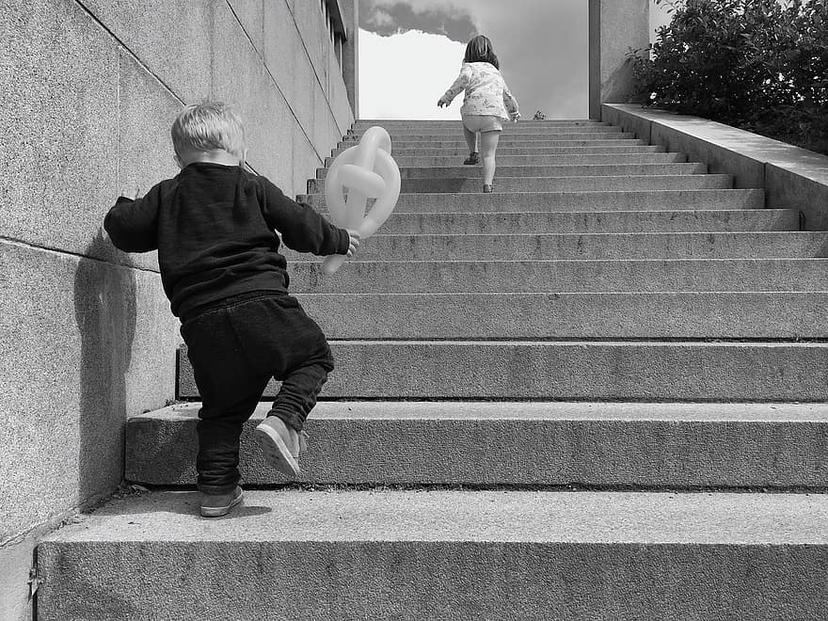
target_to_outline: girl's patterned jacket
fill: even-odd
[[[442,99],[450,103],[461,91],[465,90],[465,98],[461,110],[461,114],[474,115],[487,115],[496,116],[504,120],[509,120],[519,114],[518,103],[510,92],[499,70],[487,62],[463,63],[459,76],[443,96]]]

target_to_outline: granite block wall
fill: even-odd
[[[169,139],[169,127],[182,105],[210,97],[234,103],[244,117],[249,135],[249,163],[256,172],[267,175],[289,195],[298,194],[354,120],[354,68],[344,78],[324,4],[317,0],[143,0],[0,0],[0,175],[0,381],[0,567],[0,618],[13,621],[32,617],[28,582],[33,547],[39,534],[112,493],[123,479],[123,431],[126,418],[161,406],[174,397],[178,325],[163,294],[154,253],[127,255],[114,249],[101,227],[104,215],[122,189],[146,189],[177,172]],[[339,0],[349,18],[347,48],[356,49],[356,0]]]

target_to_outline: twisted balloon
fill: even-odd
[[[326,201],[331,219],[337,226],[357,231],[362,241],[374,234],[390,215],[396,205],[399,196],[401,182],[399,169],[391,154],[391,138],[383,127],[374,126],[366,130],[358,145],[349,148],[335,158],[327,174],[325,186]],[[322,272],[332,275],[346,260],[346,255],[333,255],[326,258],[322,265]],[[377,199],[366,216],[365,209],[369,198]]]

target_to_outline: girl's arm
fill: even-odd
[[[506,108],[509,113],[512,120],[517,120],[521,116],[519,112],[518,102],[517,101],[510,92],[508,88],[504,83],[503,97],[503,101]]]
[[[458,77],[451,86],[438,101],[438,107],[448,106],[456,96],[468,86],[470,77],[471,70],[465,65],[464,65]]]

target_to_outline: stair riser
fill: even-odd
[[[605,293],[579,294],[407,294],[393,295],[371,294],[307,294],[298,296],[305,309],[319,324],[329,339],[489,339],[494,335],[501,339],[786,339],[819,339],[828,333],[828,293],[712,293],[617,294]]]
[[[296,262],[289,266],[291,278],[290,288],[293,293],[438,293],[467,292],[471,293],[512,292],[535,293],[559,292],[646,291],[657,292],[696,291],[828,291],[828,269],[824,260],[751,260],[678,260],[582,261],[500,262],[493,261],[461,262],[432,261],[413,263],[408,261],[390,262],[352,262],[344,266],[333,276],[322,275],[318,263]]]
[[[304,426],[310,437],[308,452],[302,454],[303,482],[337,485],[578,486],[656,489],[740,488],[823,489],[828,485],[828,463],[824,458],[828,436],[828,423],[797,421],[746,421],[738,419],[712,421],[648,420],[619,420],[476,418],[472,412],[460,418],[406,418],[402,407],[401,416],[385,419],[348,418],[352,404],[321,403]],[[197,405],[184,407],[187,414],[173,418],[133,417],[126,426],[126,480],[151,485],[192,486],[195,481]],[[246,424],[241,437],[240,468],[246,485],[276,485],[288,480],[268,465],[252,431],[270,407],[264,403]],[[393,413],[396,404],[389,403],[385,409]]]
[[[635,191],[541,192],[505,193],[484,194],[480,193],[461,193],[453,195],[408,193],[400,195],[395,209],[404,213],[481,213],[519,211],[580,212],[686,210],[715,209],[729,210],[738,209],[762,209],[764,205],[764,194],[763,190],[719,189],[715,190],[655,190],[647,192]],[[324,212],[326,201],[324,194],[307,194],[298,196],[300,200]]]
[[[688,211],[666,212],[616,212],[582,213],[562,212],[451,213],[436,213],[424,214],[395,212],[382,226],[381,234],[440,234],[450,232],[457,234],[521,234],[529,232],[541,234],[564,233],[633,233],[678,232],[792,231],[799,229],[798,212],[794,210],[720,210]]]
[[[635,134],[618,132],[570,132],[566,133],[553,133],[537,134],[531,133],[511,135],[503,134],[498,141],[498,149],[508,146],[513,148],[530,147],[538,146],[538,143],[562,141],[590,141],[637,140]],[[392,136],[392,155],[397,149],[420,148],[451,148],[462,149],[469,153],[468,145],[462,137],[442,134],[429,136]],[[346,148],[358,144],[360,139],[345,139],[337,143],[337,148]]]
[[[655,234],[635,233],[631,234],[497,235],[376,235],[361,244],[357,260],[519,260],[590,259],[692,259],[757,258],[815,258],[825,256],[825,249],[828,245],[828,233],[763,232],[759,233],[669,233]],[[285,249],[284,254],[290,262],[319,260],[314,256]]]
[[[418,120],[388,119],[365,119],[357,121],[352,128],[354,132],[363,132],[371,127],[380,126],[391,132],[400,130],[416,132],[420,131],[443,130],[457,129],[462,131],[462,120],[459,118],[443,120]],[[582,128],[586,127],[599,128],[607,128],[616,127],[605,122],[589,119],[575,119],[541,120],[523,119],[516,123],[505,123],[504,127],[510,131],[542,131],[547,128]]]
[[[686,155],[678,153],[665,153],[663,147],[652,146],[648,147],[625,147],[620,150],[600,147],[596,148],[570,149],[566,148],[554,149],[551,155],[513,155],[497,154],[497,168],[508,166],[525,166],[540,165],[547,166],[563,164],[613,164],[618,162],[620,156],[626,163],[641,162],[661,162],[666,157],[673,161],[687,161]],[[461,165],[465,156],[442,156],[438,155],[422,156],[402,156],[394,154],[394,159],[400,167],[448,167]],[[325,159],[326,166],[330,166],[334,158],[330,157]]]
[[[541,342],[441,342],[333,341],[331,345],[337,366],[321,393],[325,399],[464,399],[644,401],[828,401],[828,344],[661,343]],[[179,398],[198,398],[188,360],[180,353]],[[275,396],[275,384],[265,391],[266,398]]]
[[[499,166],[496,172],[499,177],[550,177],[642,175],[660,175],[701,174],[707,172],[707,167],[700,163],[662,163],[658,164],[630,164],[598,165],[524,166],[520,167],[506,166]],[[482,170],[480,166],[453,166],[455,167],[400,168],[401,179],[480,178]],[[326,179],[327,169],[317,169],[317,179]]]
[[[521,134],[529,134],[565,132],[620,132],[624,131],[621,127],[606,124],[596,123],[569,124],[565,123],[555,124],[530,124],[521,122],[516,124],[510,123],[503,123],[502,135]],[[396,135],[423,136],[444,136],[446,132],[457,131],[462,137],[463,129],[463,124],[459,121],[440,124],[429,124],[413,126],[395,123],[391,123],[380,121],[373,125],[359,125],[349,132],[352,135],[362,136],[368,128],[378,126],[384,128],[392,137]]]
[[[614,153],[637,152],[642,149],[646,150],[648,145],[641,140],[599,140],[552,140],[534,143],[530,146],[524,145],[505,145],[497,148],[497,157],[504,155],[549,155],[559,153]],[[396,161],[397,157],[412,156],[434,156],[451,157],[463,159],[469,155],[467,147],[460,145],[450,145],[440,149],[428,144],[420,147],[398,148],[392,148],[392,155]],[[332,151],[332,157],[344,152],[345,148],[337,148]]]
[[[656,175],[601,177],[573,177],[555,178],[533,177],[495,177],[494,184],[496,193],[521,192],[564,192],[587,191],[631,191],[662,190],[724,189],[731,188],[733,183],[731,175],[691,175]],[[406,179],[401,181],[401,193],[482,193],[482,177],[462,179]],[[315,180],[308,180],[308,193],[324,192],[325,183]]]
[[[333,619],[392,619],[466,621],[471,618],[536,620],[561,619],[697,619],[701,610],[707,619],[820,619],[828,605],[824,569],[828,561],[828,546],[653,543],[411,542],[332,542],[172,542],[96,542],[72,544],[42,543],[38,553],[38,577],[44,580],[38,592],[38,620],[43,621],[90,618],[114,620],[164,618],[180,620],[269,618],[314,620]]]

